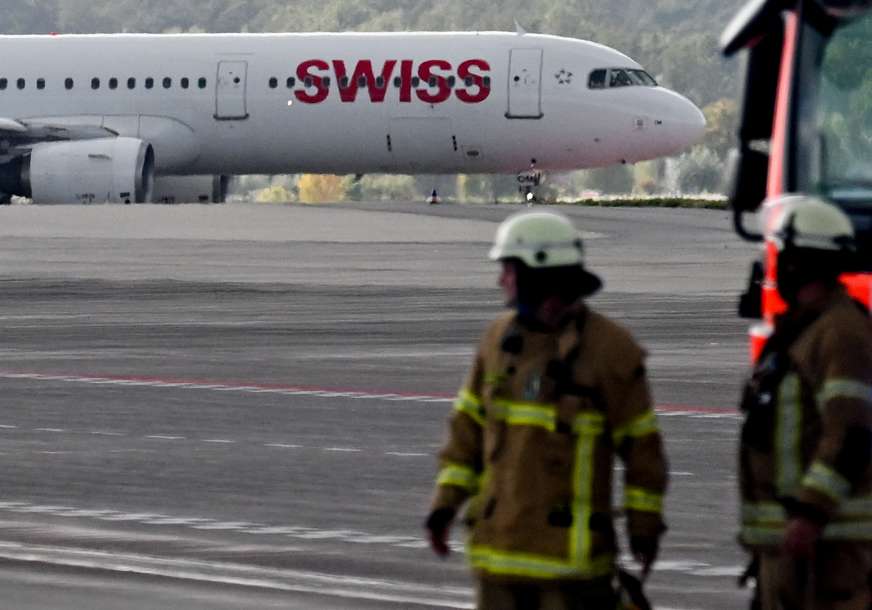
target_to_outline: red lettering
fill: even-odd
[[[419,66],[418,75],[422,81],[423,87],[416,90],[417,96],[421,101],[433,104],[445,102],[451,96],[451,90],[446,77],[434,72],[434,69],[449,71],[451,70],[451,65],[448,61],[442,60],[429,60],[424,62]],[[432,79],[436,92],[431,92],[432,87],[430,85]]]
[[[323,75],[314,71],[325,71],[329,70],[329,65],[324,60],[307,60],[298,65],[297,72],[297,78],[305,88],[296,90],[295,95],[299,101],[310,104],[315,104],[323,102],[329,96],[329,87],[325,84]],[[311,87],[315,88],[315,93],[308,93]]]
[[[401,65],[401,72],[400,76],[401,80],[401,84],[399,102],[408,103],[412,101],[412,89],[413,67],[413,60],[402,60]]]
[[[463,81],[471,80],[475,93],[470,93],[470,87],[457,89],[456,95],[459,100],[465,103],[479,103],[488,98],[491,90],[490,86],[485,86],[484,75],[471,70],[475,68],[483,72],[487,72],[491,70],[487,61],[480,59],[470,59],[462,63],[458,68],[458,78]]]
[[[389,86],[391,76],[397,60],[386,60],[378,79],[374,74],[371,60],[358,60],[351,78],[347,76],[345,62],[341,60],[333,60],[334,71],[339,85],[340,97],[343,102],[349,103],[355,101],[360,84],[361,78],[365,79],[365,85],[369,91],[370,102],[383,102]]]

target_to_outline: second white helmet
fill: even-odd
[[[809,196],[792,196],[784,201],[783,207],[773,226],[770,236],[779,252],[794,248],[800,249],[850,253],[856,249],[854,228],[848,216],[839,208],[818,198]]]

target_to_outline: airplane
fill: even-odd
[[[8,203],[12,196],[29,197],[36,203],[222,202],[229,176],[251,174],[321,173],[340,174],[395,173],[418,174],[476,173],[517,174],[520,182],[533,173],[632,163],[680,152],[703,137],[706,119],[692,101],[659,85],[637,62],[615,50],[593,42],[519,32],[232,34],[128,34],[0,36],[0,202]]]

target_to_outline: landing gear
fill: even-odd
[[[543,174],[536,169],[536,159],[532,158],[530,164],[530,169],[518,174],[517,179],[519,186],[519,192],[522,194],[524,203],[531,208],[538,200],[536,192],[536,188],[541,184]]]

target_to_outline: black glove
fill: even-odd
[[[425,528],[428,530],[430,545],[433,550],[438,556],[443,557],[447,556],[450,551],[448,544],[448,536],[449,528],[455,516],[455,509],[444,507],[433,510],[428,517],[425,523]]]
[[[634,535],[630,537],[630,546],[632,554],[637,561],[642,565],[642,572],[643,576],[647,576],[657,557],[659,550],[659,536],[653,536],[649,535],[645,536],[638,535]]]

